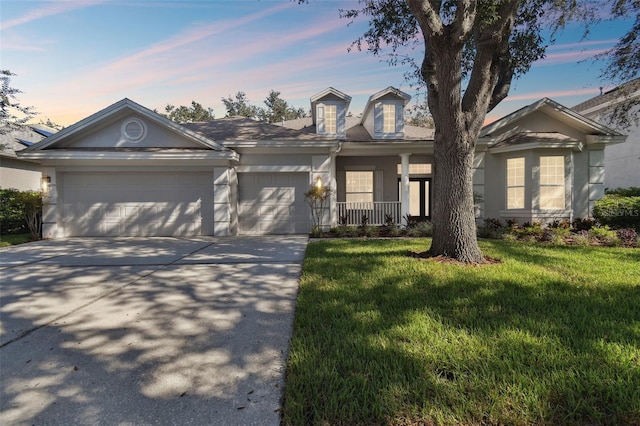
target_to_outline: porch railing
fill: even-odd
[[[401,201],[393,201],[391,202],[337,202],[338,224],[351,225],[358,225],[362,224],[364,215],[367,219],[367,225],[385,225],[387,216],[391,218],[396,225],[402,225],[401,208]]]

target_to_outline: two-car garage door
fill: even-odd
[[[214,235],[214,195],[213,174],[209,172],[179,172],[139,172],[63,173],[58,183],[62,204],[58,206],[66,236],[183,236]],[[309,186],[308,173],[238,173],[238,233],[247,235],[308,233],[310,228],[309,208],[304,199],[304,194]]]
[[[61,186],[63,203],[61,211],[66,236],[189,236],[213,234],[213,196],[212,173],[164,172],[142,172],[138,173],[63,173]]]

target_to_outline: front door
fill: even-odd
[[[430,186],[431,178],[419,178],[409,177],[409,213],[412,218],[416,220],[430,220],[430,209],[431,197]],[[399,195],[400,201],[402,192],[401,183],[401,179],[398,179],[399,185]]]

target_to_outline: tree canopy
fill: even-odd
[[[182,106],[176,107],[170,104],[165,105],[165,110],[166,114],[160,114],[177,123],[202,122],[213,120],[215,118],[213,109],[203,107],[199,102],[192,101],[190,106]]]
[[[250,102],[245,92],[239,90],[234,97],[221,98],[227,110],[227,116],[242,116],[270,123],[278,123],[283,121],[306,117],[308,113],[302,108],[296,108],[280,97],[282,92],[271,90],[264,101],[265,107],[254,106]]]
[[[0,96],[0,134],[4,134],[21,127],[36,115],[33,107],[21,105],[16,96],[23,92],[18,89],[11,87],[11,77],[16,75],[8,70],[0,70],[1,89]]]

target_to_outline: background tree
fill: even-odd
[[[307,117],[306,111],[302,108],[296,108],[288,104],[285,100],[280,97],[281,93],[282,92],[271,90],[264,102],[267,108],[259,108],[258,115],[260,120],[270,123],[278,123],[284,121]]]
[[[513,78],[527,72],[533,62],[543,57],[547,46],[542,36],[543,30],[560,28],[570,19],[577,18],[593,20],[595,6],[581,8],[572,0],[369,0],[359,2],[360,8],[341,11],[341,17],[353,20],[363,17],[368,20],[369,28],[354,44],[359,50],[363,45],[376,56],[384,51],[391,51],[391,62],[397,62],[407,47],[420,50],[422,58],[417,74],[427,87],[427,104],[435,125],[434,148],[434,167],[433,238],[429,253],[434,256],[444,256],[468,263],[483,262],[484,258],[477,244],[472,181],[473,164],[476,142],[487,113],[507,96]]]
[[[170,104],[165,105],[165,110],[166,114],[160,114],[177,123],[202,122],[210,121],[215,118],[213,108],[204,108],[199,102],[192,101],[190,106],[182,106],[176,107]]]
[[[16,96],[23,92],[18,89],[11,87],[10,82],[12,76],[16,75],[8,70],[0,70],[1,89],[0,96],[0,134],[4,134],[16,129],[20,128],[33,117],[36,115],[33,107],[21,105]]]
[[[640,104],[640,96],[631,96],[640,89],[640,0],[614,0],[612,7],[612,14],[613,18],[630,17],[635,17],[634,23],[627,33],[621,38],[613,48],[597,56],[595,59],[605,61],[600,78],[606,82],[614,82],[618,84],[629,82],[619,88],[619,94],[624,100],[616,104],[609,118],[609,124],[616,125],[623,129],[627,128],[634,124],[640,124],[640,116],[637,108]]]
[[[225,106],[227,111],[226,117],[238,116],[242,116],[256,119],[258,116],[258,107],[251,105],[245,93],[246,92],[238,91],[234,97],[221,98],[221,99]]]

